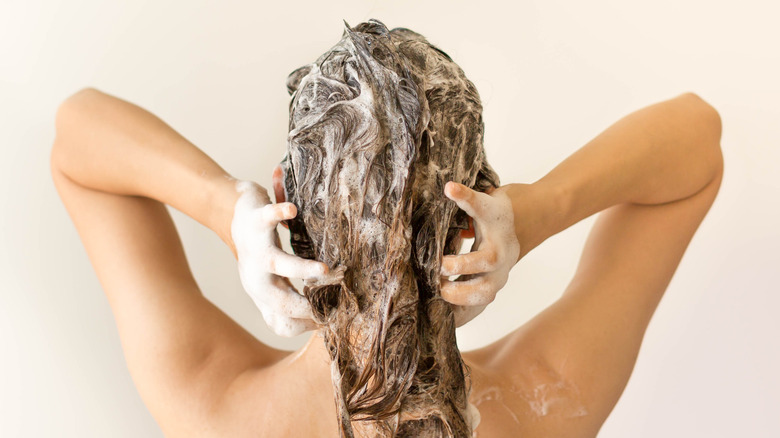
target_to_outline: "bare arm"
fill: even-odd
[[[146,197],[174,207],[216,232],[230,248],[234,248],[230,233],[230,223],[238,194],[235,189],[235,180],[213,160],[157,117],[140,107],[88,87],[68,98],[59,108],[56,121],[57,141],[52,153],[52,162],[56,169],[81,186],[119,195]]]
[[[721,122],[718,113],[698,96],[689,93],[636,111],[620,120],[569,157],[536,183],[511,185],[501,188],[513,201],[517,234],[521,247],[521,257],[550,236],[597,212],[601,212],[588,238],[575,275],[561,299],[504,339],[473,353],[473,358],[498,374],[525,385],[555,384],[557,388],[565,388],[569,398],[581,404],[589,415],[565,417],[551,412],[533,424],[534,430],[561,436],[594,436],[618,400],[631,374],[645,330],[691,239],[715,198],[722,178],[723,162],[720,147]]]
[[[548,200],[544,209],[537,209],[524,194],[514,194],[515,225],[521,244],[521,258],[545,239],[598,212],[619,204],[658,205],[676,201],[694,195],[718,177],[723,168],[720,147],[721,123],[718,112],[694,93],[686,93],[675,98],[646,107],[624,117],[570,156],[533,185],[538,197],[545,196]],[[513,185],[518,192],[523,192],[523,185]]]
[[[263,345],[203,297],[189,269],[177,232],[164,203],[177,208],[213,230],[236,252],[231,236],[231,220],[239,194],[226,172],[201,151],[155,116],[135,105],[93,89],[84,89],[62,103],[56,116],[56,137],[51,154],[52,175],[59,194],[76,227],[113,310],[129,369],[142,398],[165,432],[191,436],[202,433],[219,411],[230,405],[225,395],[239,377],[276,361],[286,353]],[[239,415],[240,407],[231,407],[227,419]]]

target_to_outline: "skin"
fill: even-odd
[[[442,275],[468,274],[468,281],[447,283],[442,296],[473,314],[490,302],[506,280],[507,269],[549,237],[600,211],[585,246],[575,275],[558,301],[492,345],[462,354],[473,378],[470,402],[480,409],[479,437],[594,437],[623,392],[635,363],[644,332],[693,235],[715,199],[722,179],[721,120],[714,108],[691,92],[641,109],[619,120],[533,184],[509,184],[484,195],[456,185],[447,185],[446,194],[471,215],[481,242],[469,255],[446,257]],[[114,312],[129,370],[145,403],[167,436],[338,436],[327,355],[317,331],[302,352],[288,353],[262,344],[202,296],[190,272],[180,240],[164,204],[173,206],[216,232],[237,256],[239,265],[255,257],[285,257],[284,263],[263,262],[263,271],[286,293],[287,275],[312,275],[316,269],[298,269],[307,262],[266,248],[264,255],[252,250],[252,232],[243,243],[235,241],[231,227],[239,198],[235,179],[191,143],[144,109],[94,89],[83,89],[64,101],[58,109],[51,167],[54,183],[77,229]],[[296,213],[287,203],[272,205],[264,189],[256,185],[257,235],[273,236],[276,223]],[[283,315],[283,299],[266,299],[260,287],[252,295],[263,314]],[[510,222],[520,248],[515,252],[502,243],[501,232]],[[490,222],[501,205],[512,208],[500,223]],[[306,312],[297,306],[291,316],[304,317]]]

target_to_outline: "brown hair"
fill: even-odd
[[[342,40],[313,63],[293,71],[286,84],[292,95],[287,154],[282,162],[286,198],[298,206],[299,215],[289,222],[292,246],[297,255],[322,261],[332,269],[327,279],[307,284],[303,292],[312,305],[316,321],[323,326],[325,342],[332,362],[332,380],[342,436],[469,437],[472,431],[467,412],[467,372],[456,344],[452,307],[440,297],[440,267],[442,255],[456,253],[458,231],[467,228],[467,215],[442,194],[446,181],[455,181],[481,191],[498,186],[498,177],[485,160],[481,101],[475,88],[449,56],[426,41],[421,35],[404,28],[389,30],[380,21],[371,20],[352,29],[347,24]]]

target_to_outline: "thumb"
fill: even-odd
[[[451,181],[445,185],[445,196],[452,200],[472,218],[477,218],[481,216],[481,212],[485,209],[484,202],[480,199],[480,195],[486,195],[475,191],[462,184]]]
[[[279,163],[274,169],[272,173],[272,179],[273,187],[276,203],[286,202],[283,184],[283,173],[282,168]]]
[[[283,185],[283,172],[281,164],[277,164],[272,173],[272,182],[276,203],[282,203],[286,202],[286,198]],[[286,221],[281,222],[283,227],[288,228]]]

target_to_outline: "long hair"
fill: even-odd
[[[446,181],[455,181],[481,191],[498,186],[498,177],[486,161],[483,145],[482,109],[477,90],[448,55],[411,30],[400,28],[391,30],[375,19],[351,28],[346,23],[342,40],[315,61],[292,72],[286,81],[291,99],[287,154],[282,163],[286,198],[298,206],[299,215],[289,222],[293,250],[299,256],[322,261],[331,268],[330,276],[304,286],[304,294],[312,305],[315,321],[323,327],[325,343],[331,359],[332,381],[342,437],[469,437],[473,433],[467,412],[468,374],[456,344],[453,310],[440,296],[440,270],[442,255],[455,253],[459,230],[467,228],[467,215],[442,194]]]

